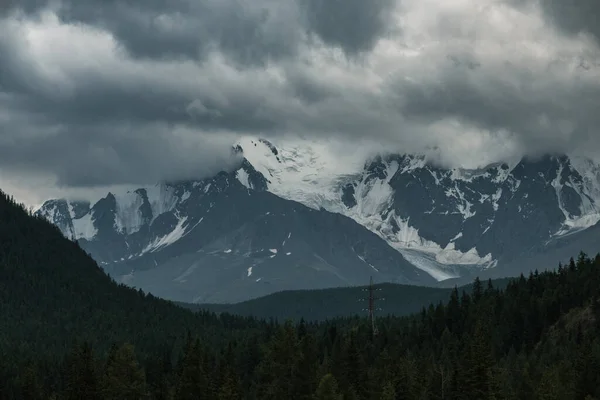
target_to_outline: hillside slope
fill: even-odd
[[[211,315],[196,315],[169,302],[115,283],[77,243],[65,239],[59,230],[42,218],[29,215],[24,209],[0,191],[0,353],[26,357],[37,353],[50,358],[57,354],[61,355],[72,346],[74,340],[88,340],[104,351],[114,342],[130,341],[135,343],[140,352],[155,351],[157,343],[171,343],[176,340],[182,340],[188,330],[208,340],[222,340],[223,335],[215,333],[223,322]]]

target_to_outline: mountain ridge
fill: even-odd
[[[433,285],[440,282],[492,271],[496,279],[507,264],[548,251],[548,245],[579,232],[586,232],[600,221],[600,167],[586,160],[561,156],[548,156],[511,163],[495,163],[480,169],[445,169],[429,162],[423,156],[382,154],[362,164],[351,156],[328,153],[326,148],[301,143],[288,147],[276,145],[264,139],[244,138],[232,150],[243,155],[239,168],[204,180],[157,184],[108,195],[96,201],[49,200],[37,211],[59,227],[66,236],[81,242],[108,272],[120,276],[123,282],[155,287],[151,281],[180,281],[206,263],[218,264],[220,278],[238,282],[252,277],[257,284],[263,280],[253,254],[262,252],[260,265],[271,264],[272,287],[244,287],[245,296],[258,297],[282,289],[315,289],[324,285],[359,284],[366,280],[358,266],[345,267],[356,262],[377,275],[380,268],[389,271],[389,263],[402,266],[403,273],[376,276],[391,282]],[[326,271],[338,277],[333,281],[313,276],[314,281],[303,280],[304,288],[287,278],[287,286],[280,287],[281,271],[275,272],[275,268],[293,270],[301,265],[308,271]],[[286,242],[286,229],[304,232],[303,244],[294,251],[281,251]],[[335,238],[345,236],[345,228],[353,231],[351,243],[369,242],[372,249],[358,252]],[[213,293],[214,297],[192,296],[193,301],[230,301],[222,288]],[[257,223],[279,232],[279,246],[273,237],[258,245],[268,234]],[[292,220],[283,216],[301,209],[305,220]],[[176,284],[164,295],[179,301],[190,301],[190,297],[174,298]],[[332,247],[326,249],[310,238],[317,235]],[[319,231],[320,218],[329,221],[327,231]],[[269,214],[290,227],[279,226],[276,220],[267,223]],[[236,271],[223,276],[221,271],[231,267]],[[352,262],[346,259],[345,253],[354,253]],[[368,253],[389,256],[365,257]],[[352,279],[343,274],[352,269]],[[230,259],[214,258],[217,253]],[[160,266],[162,273],[150,272]],[[324,256],[332,252],[339,254],[334,257]],[[149,277],[139,280],[141,272]],[[245,215],[245,206],[253,216]],[[204,281],[213,279],[210,272]],[[197,248],[191,251],[192,241]],[[203,253],[200,248],[212,249]]]

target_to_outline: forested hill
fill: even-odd
[[[283,291],[255,299],[233,304],[196,304],[176,303],[184,307],[195,311],[208,310],[217,313],[226,313],[244,316],[251,316],[261,319],[267,319],[274,318],[282,322],[289,318],[298,323],[300,320],[321,321],[342,317],[362,316],[366,315],[366,302],[368,286],[309,290]],[[388,283],[375,284],[376,296],[382,299],[377,301],[378,315],[387,315],[404,316],[416,313],[430,304],[435,304],[448,301],[452,292],[450,288],[438,288]],[[504,278],[491,281],[494,287],[504,289],[512,278]],[[471,292],[472,283],[458,289]]]
[[[37,362],[52,362],[63,357],[76,341],[89,341],[100,354],[106,354],[113,343],[134,342],[138,353],[142,357],[166,348],[180,348],[188,331],[210,343],[219,344],[236,335],[235,324],[243,321],[244,335],[259,323],[246,319],[233,320],[226,315],[219,317],[209,313],[194,313],[169,302],[115,283],[76,243],[64,238],[58,229],[42,218],[31,215],[20,205],[0,191],[0,399],[3,399],[2,385],[15,372],[14,368],[33,359]],[[46,373],[55,373],[51,367]]]
[[[372,335],[370,322],[363,318],[341,318],[321,323],[275,324],[226,315],[198,314],[113,283],[77,245],[63,238],[50,224],[29,214],[4,195],[0,195],[0,399],[411,399],[600,399],[600,255],[591,260],[583,255],[555,272],[545,272],[514,280],[501,290],[475,280],[471,291],[453,290],[447,303],[434,304],[411,317],[387,317],[377,319],[378,335]]]

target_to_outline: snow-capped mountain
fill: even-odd
[[[296,200],[314,208],[321,208],[348,216],[380,236],[412,263],[439,280],[455,277],[512,262],[517,258],[545,251],[545,246],[563,237],[596,225],[600,220],[600,166],[587,159],[563,156],[548,156],[533,160],[521,160],[512,164],[500,163],[476,170],[438,168],[421,156],[399,155],[380,156],[363,164],[338,162],[323,148],[302,143],[285,148],[277,148],[267,141],[248,139],[242,143],[245,157],[254,168],[267,178],[267,189],[281,197]]]
[[[525,257],[535,264],[535,257],[557,248],[574,234],[597,234],[593,228],[600,220],[600,167],[588,160],[564,156],[551,156],[505,164],[495,164],[478,170],[444,169],[427,162],[424,157],[407,155],[382,155],[366,162],[352,154],[331,152],[331,147],[306,141],[286,142],[279,146],[263,139],[243,138],[234,149],[245,156],[238,170],[201,181],[162,184],[86,201],[49,200],[37,211],[58,226],[66,236],[79,241],[105,269],[128,283],[168,298],[189,301],[235,301],[280,290],[362,284],[371,273],[380,281],[426,284],[493,271],[494,276],[503,276],[503,271]],[[522,265],[516,269],[542,268],[542,265]]]

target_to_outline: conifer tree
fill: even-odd
[[[180,363],[180,368],[175,393],[175,400],[209,399],[212,394],[209,385],[208,373],[205,369],[202,357],[201,345],[198,339],[194,340],[188,337],[183,358]]]
[[[482,297],[483,293],[483,286],[479,278],[480,277],[476,277],[473,284],[472,292],[473,296],[473,300],[474,302],[478,302]]]
[[[43,390],[38,373],[35,365],[31,364],[25,368],[22,377],[22,398],[25,400],[40,400],[44,399]]]
[[[226,369],[225,375],[218,392],[217,400],[238,400],[243,398],[242,393],[240,382],[238,376],[230,369]]]
[[[395,400],[397,399],[395,390],[395,386],[391,381],[390,383],[389,381],[384,384],[381,396],[380,395],[380,400]]]
[[[294,395],[297,361],[301,355],[296,335],[296,331],[289,320],[284,325],[279,327],[275,335],[269,344],[264,355],[263,360],[259,366],[259,394],[261,399],[281,399],[290,398]]]
[[[139,365],[135,355],[133,346],[130,344],[125,344],[119,347],[113,347],[104,370],[101,385],[101,398],[108,400],[137,400],[142,398],[147,394],[145,378],[144,372]]]
[[[572,398],[572,394],[568,394],[566,386],[561,382],[561,377],[560,372],[556,366],[552,365],[553,366],[547,366],[543,372],[539,384],[536,389],[538,400],[559,400],[568,398]]]
[[[339,393],[338,386],[336,379],[330,374],[326,374],[321,380],[316,391],[314,398],[316,400],[341,400],[345,398]]]
[[[86,399],[93,400],[98,399],[98,384],[97,373],[95,367],[95,361],[92,348],[88,342],[84,342],[83,344],[74,346],[70,355],[67,359],[66,372],[66,377],[65,399],[70,400]]]
[[[489,335],[480,320],[476,327],[473,335],[467,343],[467,355],[465,365],[465,372],[462,390],[474,399],[488,399],[491,394],[491,384],[490,375],[493,362],[489,340]]]
[[[345,348],[343,362],[343,385],[354,389],[359,398],[363,398],[367,396],[367,373],[366,366],[362,357],[361,351],[358,347],[356,333],[352,332],[350,334]]]
[[[319,365],[317,344],[313,336],[304,332],[300,331],[299,355],[296,361],[294,381],[295,390],[294,391],[296,399],[310,399],[315,391],[317,384],[317,373]]]

